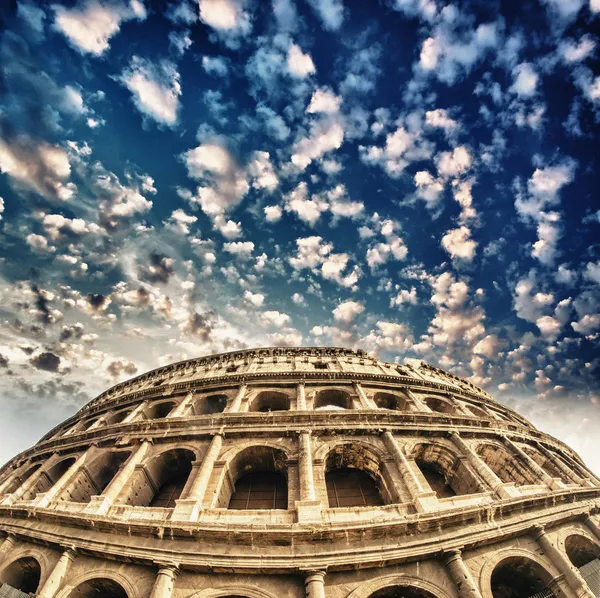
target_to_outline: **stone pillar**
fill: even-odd
[[[321,521],[321,503],[316,497],[314,481],[312,457],[311,436],[310,430],[300,430],[298,434],[299,446],[298,452],[299,456],[298,462],[300,493],[300,501],[296,502],[297,517],[299,523],[313,523]]]
[[[141,463],[145,457],[151,445],[150,441],[145,440],[140,444],[135,452],[131,455],[111,481],[101,495],[93,496],[85,510],[87,513],[105,514],[116,500],[126,484],[127,484],[137,465]]]
[[[14,547],[17,542],[16,535],[9,533],[4,540],[0,546],[0,558],[3,555],[9,554]],[[1,563],[1,558],[0,561]]]
[[[581,486],[585,486],[584,480],[580,477],[570,468],[564,464],[560,458],[549,450],[540,442],[536,442],[536,448],[562,472],[566,478],[577,484]]]
[[[305,584],[306,598],[325,598],[325,578],[326,572],[322,570],[318,570],[316,571],[308,571],[305,580]]]
[[[58,480],[44,493],[40,497],[35,499],[36,506],[41,507],[45,507],[60,494],[79,472],[83,466],[88,456],[90,449],[79,456],[76,460]]]
[[[358,396],[362,409],[375,409],[376,407],[369,398],[368,398],[361,385],[358,381],[354,381],[353,384],[354,389]]]
[[[507,437],[503,437],[503,440],[506,446],[515,454],[525,461],[527,465],[538,477],[542,483],[543,483],[551,489],[556,489],[564,487],[561,481],[552,477],[531,457],[522,449]]]
[[[191,405],[194,398],[194,393],[189,392],[186,396],[172,411],[172,412],[167,415],[167,418],[174,418],[183,417],[187,412]]]
[[[172,520],[179,521],[188,521],[197,519],[214,466],[219,456],[222,446],[224,434],[223,431],[219,431],[213,437],[206,453],[186,496],[177,500],[172,516]]]
[[[297,386],[296,398],[297,400],[297,410],[301,411],[305,411],[307,408],[306,404],[305,385],[305,381],[300,381]]]
[[[148,406],[149,402],[147,399],[138,405],[133,411],[129,413],[127,417],[123,420],[123,424],[132,422],[137,419],[144,409]]]
[[[72,563],[78,555],[74,549],[66,549],[63,553],[44,583],[40,591],[36,594],[37,598],[53,598],[57,593]]]
[[[60,457],[55,454],[42,465],[25,480],[12,494],[8,495],[3,499],[1,504],[6,505],[12,504],[19,500],[35,486],[42,475],[54,465]]]
[[[413,411],[423,412],[427,412],[431,413],[431,409],[419,398],[406,387],[403,391],[409,399],[411,403],[411,407]]]
[[[159,568],[151,594],[149,598],[171,598],[173,594],[175,582],[178,572],[178,566],[174,564],[162,564]]]
[[[20,466],[16,468],[8,474],[0,485],[0,494],[3,494],[8,487],[15,481],[15,478],[19,478],[32,464],[29,458],[25,463]]]
[[[539,525],[532,526],[533,537],[541,547],[549,559],[559,572],[564,578],[569,587],[574,591],[578,598],[595,598],[589,588],[580,574],[561,551],[553,545],[543,526]]]
[[[107,417],[106,416],[102,416],[97,420],[86,430],[84,431],[88,432],[98,428],[102,426],[106,423],[107,419]]]
[[[467,456],[470,464],[476,472],[497,495],[500,499],[511,498],[512,494],[505,488],[501,479],[491,470],[468,444],[460,437],[458,433],[454,432],[451,435],[451,439],[457,448]]]
[[[402,450],[393,434],[389,430],[382,433],[382,436],[387,449],[394,460],[411,497],[416,507],[419,512],[425,512],[436,506],[437,502],[437,497],[435,492],[426,490],[412,468],[407,458]]]
[[[242,401],[246,395],[247,389],[247,385],[243,382],[242,382],[234,399],[226,412],[230,413],[239,412],[241,405]]]
[[[592,533],[597,539],[599,542],[600,540],[600,528],[592,518],[588,515],[584,521],[584,523],[586,526]]]
[[[481,594],[461,556],[461,552],[458,548],[443,553],[443,557],[444,563],[451,577],[457,588],[459,597],[462,598],[482,598]]]

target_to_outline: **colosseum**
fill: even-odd
[[[337,348],[261,348],[209,356],[162,367],[110,388],[3,467],[0,473],[0,597],[6,598],[219,598],[589,598],[600,595],[600,481],[568,446],[541,431],[470,382],[425,363],[404,366],[375,359],[360,351]]]

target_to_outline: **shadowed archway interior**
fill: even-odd
[[[493,598],[527,598],[545,589],[552,580],[552,575],[539,564],[532,560],[524,557],[509,557],[500,562],[495,568],[492,574],[491,581],[491,587]]]
[[[110,579],[101,578],[97,579],[89,580],[79,585],[69,593],[68,598],[129,598],[127,593],[120,584]]]
[[[26,557],[16,560],[0,573],[0,582],[9,585],[9,586],[26,594],[33,594],[37,592],[40,581],[41,573],[41,569],[37,560],[32,557]]]

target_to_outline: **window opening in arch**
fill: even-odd
[[[32,557],[25,557],[17,560],[12,563],[3,571],[0,579],[0,583],[6,584],[12,588],[20,591],[26,594],[36,594],[39,585],[41,573],[41,569],[37,560]]]
[[[383,392],[376,392],[373,399],[378,408],[385,409],[403,411],[410,411],[408,400],[404,397],[401,396]]]
[[[484,444],[479,446],[476,452],[486,464],[500,479],[503,483],[514,483],[518,486],[520,485],[535,484],[537,481],[533,473],[517,462],[517,461],[507,450],[502,447],[495,445]]]
[[[210,415],[223,412],[227,404],[227,395],[223,394],[218,394],[205,397],[201,397],[194,405],[194,411],[195,415]]]
[[[470,404],[466,404],[465,406],[472,416],[476,417],[489,419],[489,415],[486,411],[479,407]]]
[[[162,457],[162,466],[159,472],[157,489],[148,506],[151,507],[174,508],[176,500],[180,498],[187,481],[192,468],[192,454],[188,451],[178,451],[176,450],[168,453]]]
[[[377,506],[385,504],[383,500],[376,482],[366,473],[360,469],[348,468],[338,468],[326,473],[326,483],[329,508]]]
[[[175,406],[175,402],[163,402],[155,405],[151,407],[146,411],[145,415],[146,419],[162,419],[168,416]]]
[[[412,586],[395,586],[381,589],[370,595],[370,598],[436,598],[433,594],[423,589]]]
[[[416,462],[427,482],[433,491],[436,492],[437,497],[442,499],[456,496],[456,493],[451,486],[447,482],[442,467],[438,464],[417,459]]]
[[[285,478],[281,473],[270,471],[253,471],[241,477],[236,483],[234,491],[231,497],[228,508],[235,510],[254,510],[287,509],[288,505],[288,497],[287,482]]]
[[[569,559],[574,566],[578,568],[581,568],[596,560],[600,555],[600,546],[599,546],[586,537],[578,534],[574,534],[567,537],[565,541],[565,550]]]
[[[285,411],[290,409],[290,398],[284,393],[273,391],[266,391],[261,393],[252,401],[250,411],[255,412]]]
[[[433,411],[439,413],[451,415],[455,414],[456,410],[454,406],[449,402],[444,400],[433,397],[427,397],[422,401]]]
[[[75,462],[75,457],[69,457],[56,464],[48,470],[42,473],[34,485],[23,497],[26,500],[34,498],[37,494],[46,492],[60,479]]]
[[[79,585],[69,593],[68,598],[128,598],[128,594],[120,584],[110,579],[101,578],[97,579],[89,580]]]
[[[21,486],[41,467],[41,463],[33,464],[23,475],[15,477],[4,492],[7,494],[13,493]]]
[[[532,448],[524,448],[523,450],[549,475],[554,478],[558,478],[567,484],[571,482],[558,466],[550,459],[537,450]],[[558,460],[558,455],[555,456]]]
[[[545,595],[549,597],[554,596],[546,589],[553,577],[544,568],[533,560],[522,557],[510,557],[500,562],[493,571],[491,578],[491,587],[493,598],[527,598],[545,590],[549,592]]]
[[[352,401],[350,395],[344,391],[336,389],[330,389],[318,392],[315,398],[313,408],[316,410],[327,410],[352,409]]]

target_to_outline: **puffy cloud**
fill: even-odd
[[[588,279],[600,285],[600,261],[595,263],[591,262],[588,262],[585,269],[584,276]]]
[[[239,256],[243,258],[249,258],[253,251],[255,246],[253,242],[249,241],[245,242],[228,242],[224,243],[224,251],[225,251],[233,255]]]
[[[370,346],[377,350],[401,352],[409,351],[414,343],[413,337],[407,325],[403,323],[393,322],[382,320],[376,322],[376,329],[371,331],[368,335],[361,339],[361,345]]]
[[[250,33],[252,26],[250,14],[244,8],[245,2],[242,0],[199,0],[199,12],[200,20],[212,28],[223,40],[229,47],[236,48],[239,44],[239,38],[247,35]]]
[[[501,345],[501,343],[496,334],[491,334],[486,336],[476,343],[473,348],[473,352],[479,355],[483,355],[489,359],[497,358]]]
[[[290,159],[294,165],[303,170],[313,161],[318,159],[328,152],[340,148],[344,140],[344,130],[341,124],[336,122],[319,121],[311,124],[310,135],[302,137],[294,144],[293,153]]]
[[[169,218],[165,223],[165,226],[174,232],[179,235],[185,236],[190,234],[190,225],[196,222],[198,217],[187,214],[183,209],[174,210]]]
[[[562,233],[560,225],[560,215],[556,212],[550,212],[548,213],[540,213],[537,228],[538,239],[533,245],[532,252],[532,256],[539,260],[543,265],[553,265],[558,253],[557,245]]]
[[[548,309],[550,305],[554,302],[554,298],[552,294],[541,292],[533,292],[536,285],[536,281],[535,276],[531,275],[528,278],[519,280],[515,287],[514,302],[514,308],[518,317],[530,322],[534,323],[540,319]]]
[[[475,255],[475,250],[478,243],[471,239],[471,231],[467,226],[463,225],[458,228],[449,230],[442,238],[441,243],[445,250],[449,253],[451,257],[469,262],[472,261]]]
[[[288,51],[287,60],[287,66],[290,73],[293,77],[303,78],[317,71],[310,55],[303,53],[300,47],[296,44],[291,44]]]
[[[138,0],[132,0],[127,4],[121,2],[111,3],[98,0],[89,0],[81,2],[71,9],[58,5],[52,5],[55,15],[54,28],[62,33],[74,48],[83,53],[88,53],[98,56],[102,55],[109,47],[109,41],[119,30],[122,22],[133,19],[144,20],[147,15],[146,10],[142,2]]]
[[[453,177],[462,175],[471,167],[472,159],[470,152],[466,146],[458,146],[451,151],[453,152],[442,152],[436,156],[436,162],[439,174],[445,177]]]
[[[253,157],[248,166],[248,172],[252,180],[252,186],[257,189],[265,189],[269,191],[273,191],[279,186],[279,180],[272,165],[269,152],[262,151],[258,151],[253,153]]]
[[[346,300],[339,305],[332,311],[335,321],[345,324],[351,324],[359,313],[364,312],[365,308],[363,304],[352,300]]]
[[[260,314],[261,322],[266,326],[274,326],[280,328],[291,322],[291,319],[289,315],[278,311],[272,310],[274,311],[265,311]]]
[[[244,300],[256,307],[259,307],[263,305],[265,297],[265,295],[261,293],[253,293],[247,289],[244,293]]]
[[[346,217],[353,218],[364,212],[364,205],[362,202],[352,201],[347,198],[345,186],[341,184],[325,193],[325,196],[329,203],[329,208],[334,217]]]
[[[285,197],[285,207],[286,211],[296,214],[301,220],[313,227],[319,219],[321,215],[328,207],[326,203],[318,199],[308,199],[308,190],[305,182],[301,182],[296,188]]]
[[[435,208],[438,204],[442,193],[444,189],[444,184],[442,180],[433,177],[430,172],[423,170],[425,171],[418,171],[414,177],[414,182],[417,189],[416,194],[420,199],[424,200],[428,208],[431,209]]]
[[[580,62],[584,60],[594,52],[596,45],[595,41],[591,36],[586,34],[581,37],[578,43],[571,40],[564,40],[559,44],[558,51],[565,63],[572,64]]]
[[[156,64],[134,55],[129,66],[120,77],[120,81],[127,87],[132,94],[134,103],[138,109],[145,117],[149,117],[161,124],[174,127],[178,120],[179,97],[181,93],[181,87],[179,81],[179,74],[174,64],[168,61],[163,61]]]
[[[535,94],[539,78],[533,67],[530,63],[525,62],[518,65],[513,69],[513,74],[514,80],[510,90],[511,91],[522,97],[530,97]]]
[[[202,56],[202,66],[206,73],[222,77],[226,76],[229,72],[229,68],[227,60],[223,57],[213,56]]]
[[[412,287],[410,291],[406,289],[400,289],[395,297],[392,297],[390,301],[390,307],[399,307],[405,304],[417,305],[418,302],[416,288]]]
[[[265,206],[263,210],[265,215],[265,221],[273,223],[278,222],[282,216],[282,211],[281,207],[277,205],[271,206]]]
[[[450,135],[456,132],[460,126],[458,122],[450,117],[447,110],[443,109],[434,109],[436,110],[427,111],[425,115],[425,124],[430,127],[443,129],[446,134]]]
[[[325,30],[332,31],[337,31],[340,27],[344,18],[344,8],[342,0],[308,0],[311,6],[320,20]]]
[[[60,366],[61,360],[59,356],[51,352],[43,352],[38,355],[32,358],[31,362],[34,367],[40,370],[51,372],[57,372]]]
[[[306,110],[307,113],[335,113],[339,112],[340,107],[342,100],[341,96],[336,96],[329,88],[318,88],[313,93],[309,105]]]
[[[546,315],[542,316],[536,320],[536,324],[543,336],[550,340],[555,340],[559,334],[562,327],[561,322],[555,318],[551,316]]]

